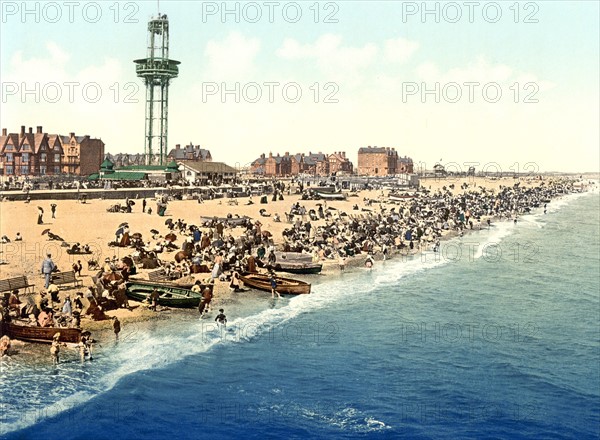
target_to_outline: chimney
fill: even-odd
[[[311,156],[312,154],[309,150],[308,156]]]
[[[42,134],[42,128],[44,127],[40,126],[37,126],[37,132],[38,134]]]
[[[180,144],[176,144],[175,148],[176,146],[176,150],[180,150],[180,146],[181,148]]]
[[[263,159],[265,158],[265,153],[262,153],[260,157]]]
[[[26,128],[25,126],[21,126],[21,130],[20,132],[21,136],[24,136],[25,134],[25,128]]]
[[[2,130],[2,136],[7,136],[7,130],[8,129],[4,128]]]
[[[272,158],[273,156],[271,151],[269,154],[269,158]]]
[[[75,133],[73,132],[71,132],[70,135],[70,137],[75,137]]]

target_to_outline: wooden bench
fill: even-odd
[[[148,272],[148,279],[151,281],[164,281],[168,279],[168,277],[164,268],[162,268],[152,272]]]
[[[59,285],[73,283],[74,287],[82,286],[83,284],[81,280],[77,279],[74,271],[70,271],[66,272],[60,272],[52,273],[51,278],[51,282],[54,284]]]
[[[20,276],[18,277],[10,278],[8,279],[0,280],[0,292],[3,292],[15,290],[25,289],[25,293],[29,291],[33,293],[35,289],[35,285],[29,283],[26,276]]]

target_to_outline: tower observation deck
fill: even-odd
[[[144,80],[146,87],[145,127],[145,145],[144,152],[147,165],[157,164],[162,166],[166,163],[168,128],[168,94],[170,81],[178,76],[180,62],[169,59],[169,22],[166,15],[159,14],[156,18],[152,18],[148,23],[147,58],[135,60],[137,76]]]

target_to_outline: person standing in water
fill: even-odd
[[[272,298],[275,298],[275,294],[277,294],[277,298],[281,298],[281,296],[277,290],[277,281],[273,272],[271,272],[270,275],[270,280],[271,288]]]
[[[224,313],[224,309],[219,309],[220,314],[216,316],[215,321],[219,324],[224,326],[225,328],[227,321],[227,319],[225,314]]]
[[[115,315],[113,318],[113,329],[115,336],[115,341],[118,341],[119,339],[119,334],[121,330],[121,324],[117,317]]]
[[[53,364],[56,365],[59,363],[60,351],[60,332],[56,332],[58,333],[54,334],[52,343],[50,348],[50,352],[52,357]]]

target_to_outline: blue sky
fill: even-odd
[[[423,2],[293,2],[275,2],[273,22],[268,20],[269,6],[264,2],[227,3],[227,8],[240,8],[239,23],[232,14],[221,17],[223,2],[162,1],[159,10],[168,15],[171,27],[171,58],[181,61],[180,76],[172,82],[170,93],[169,146],[192,142],[210,149],[215,160],[243,166],[263,152],[346,151],[354,162],[358,148],[366,145],[391,146],[430,168],[436,160],[459,162],[499,163],[503,169],[533,163],[541,170],[592,171],[599,169],[598,89],[599,63],[598,2],[477,2],[471,24],[466,2],[426,2],[426,8],[439,10],[439,23],[433,13],[422,17]],[[109,152],[143,152],[144,91],[131,60],[145,57],[146,22],[157,10],[156,1],[144,2],[78,2],[71,21],[65,2],[26,2],[30,14],[23,16],[23,2],[2,2],[2,24],[0,32],[1,126],[16,132],[20,126],[43,125],[46,132],[89,134],[103,139]],[[257,103],[250,103],[241,92],[239,104],[232,95],[220,96],[223,88],[243,87],[255,81],[264,95]],[[281,94],[282,86],[295,82],[303,97],[294,104]],[[103,95],[96,103],[82,93],[83,85],[94,82]],[[492,83],[503,94],[497,103],[482,93],[482,86]],[[272,102],[268,102],[266,82],[279,82]],[[79,83],[70,103],[65,81]],[[421,95],[422,89],[434,89],[437,82],[440,91],[437,103],[435,94]],[[470,103],[468,83],[478,83]],[[257,10],[263,14],[258,23],[249,23]],[[295,24],[290,22],[296,9],[303,15]],[[34,90],[38,82],[39,92],[23,95],[23,88]],[[338,102],[323,102],[331,91]],[[57,102],[51,102],[57,89],[63,94]],[[207,94],[211,86],[219,87],[216,95]],[[329,12],[337,22],[323,22]],[[463,17],[451,24],[459,10]],[[527,15],[538,23],[525,23]],[[103,15],[93,23],[97,10]],[[498,10],[502,16],[492,24]]]

